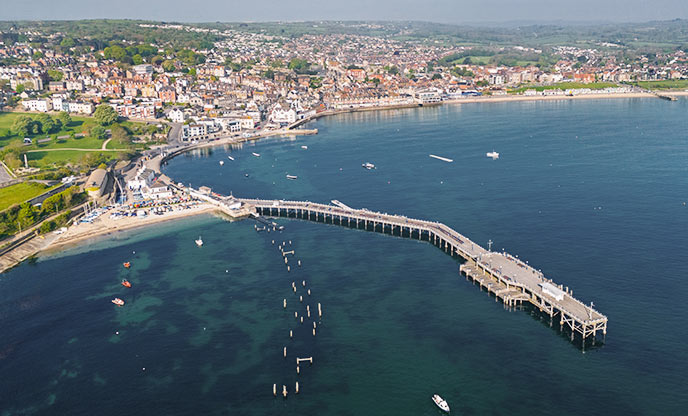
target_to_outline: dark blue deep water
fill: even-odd
[[[320,129],[318,136],[267,139],[238,148],[217,148],[178,157],[165,166],[164,173],[178,181],[244,197],[341,201],[351,206],[441,221],[478,242],[519,255],[610,317],[607,339],[583,351],[529,310],[508,310],[458,275],[457,262],[427,243],[302,221],[278,219],[286,227],[283,233],[256,233],[250,220],[231,223],[211,216],[191,218],[98,241],[25,264],[0,277],[0,415],[113,415],[117,414],[214,415],[438,415],[429,397],[437,392],[448,400],[454,415],[683,415],[688,407],[688,236],[688,100],[673,102],[649,99],[474,104],[344,115],[322,119],[307,126]],[[291,241],[296,253],[289,273],[273,241]],[[300,323],[293,315],[321,302],[324,316]],[[272,398],[272,383],[288,385],[289,399]],[[314,366],[304,365],[296,375],[296,356],[314,356]],[[116,308],[109,302],[114,295],[126,299],[126,307]],[[450,164],[427,157],[432,153],[454,159]],[[126,276],[135,286],[127,291],[118,282]],[[502,155],[496,162],[484,156],[494,149]],[[200,249],[192,242],[200,234],[206,244]],[[361,169],[363,162],[375,163],[377,170]],[[128,271],[121,264],[129,259],[134,266]],[[312,335],[312,320],[317,322],[317,336]],[[302,392],[293,395],[296,380]]]

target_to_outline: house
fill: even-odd
[[[175,103],[176,101],[176,90],[172,87],[164,87],[159,90],[158,95],[162,102],[166,102]]]
[[[203,139],[207,138],[207,126],[203,124],[191,124],[187,125],[182,125],[182,141],[197,140]]]
[[[156,179],[150,186],[141,188],[142,194],[145,198],[155,199],[168,198],[173,196],[172,192],[167,185]]]
[[[50,92],[58,92],[66,90],[65,83],[61,81],[52,81],[48,83],[48,88]]]
[[[22,100],[22,104],[25,110],[30,111],[48,112],[48,111],[52,110],[52,100],[46,99],[36,99],[32,100]]]
[[[183,123],[185,119],[185,117],[184,113],[181,109],[177,108],[173,108],[168,114],[168,118],[173,122],[176,123]]]
[[[273,109],[271,113],[269,118],[272,122],[283,125],[294,123],[296,120],[296,113],[293,109],[287,110],[283,110],[279,102]]]

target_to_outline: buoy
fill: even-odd
[[[299,392],[299,385],[298,380],[295,385],[295,393],[298,394]]]
[[[316,330],[314,327],[312,331],[313,335],[314,337],[316,334]]]
[[[286,309],[287,305],[287,302],[286,297],[283,301],[284,308]]]
[[[311,291],[309,288],[307,292],[309,296],[311,295]]]
[[[282,393],[284,398],[288,397],[287,396],[287,392],[286,385],[283,385],[283,389]]]
[[[116,331],[115,334],[118,335],[119,335],[119,331]]]
[[[226,273],[228,273],[228,269],[226,269]]]
[[[287,354],[287,350],[286,345],[283,350],[284,357],[286,358]]]
[[[273,396],[276,396],[277,393],[276,388],[276,384],[273,384]]]
[[[303,323],[303,316],[300,317],[300,322]]]
[[[302,301],[303,303],[303,297],[301,294],[299,299],[301,303]]]
[[[293,332],[291,329],[289,334],[290,338],[293,338]]]
[[[147,369],[144,367],[143,366],[142,371],[145,371]]]
[[[305,288],[306,284],[305,279],[304,281],[303,279],[302,284]]]

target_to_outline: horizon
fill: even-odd
[[[204,0],[201,5],[175,0],[153,0],[143,3],[133,0],[121,0],[116,9],[84,0],[64,0],[58,4],[48,0],[35,0],[29,3],[10,4],[9,0],[0,0],[0,4],[7,3],[2,21],[69,21],[99,19],[117,20],[122,19],[190,23],[247,23],[337,21],[365,21],[392,22],[415,21],[459,25],[512,25],[521,22],[528,24],[563,24],[568,25],[640,23],[688,18],[688,4],[679,0],[659,0],[652,2],[641,0],[627,0],[621,4],[615,0],[580,0],[573,8],[566,1],[522,0],[515,2],[508,0],[487,0],[482,5],[457,3],[450,0],[430,0],[428,5],[420,8],[412,0],[385,0],[371,4],[361,0],[352,0],[344,4],[313,4],[312,0],[293,0],[289,5],[273,0],[257,0],[249,4],[234,4],[220,0]]]

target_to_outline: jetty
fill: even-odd
[[[429,242],[453,257],[461,257],[465,262],[460,267],[460,273],[478,284],[506,305],[513,306],[529,303],[548,316],[552,322],[559,317],[560,329],[569,328],[572,340],[579,333],[584,342],[589,337],[595,338],[599,333],[606,337],[608,318],[593,308],[593,304],[588,305],[574,297],[572,289],[556,283],[522,260],[505,252],[494,252],[481,246],[442,223],[361,209],[303,201],[248,199],[224,197],[222,206],[237,206],[261,216],[293,218],[376,232]]]

